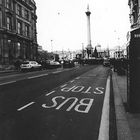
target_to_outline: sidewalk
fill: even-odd
[[[114,96],[115,108],[116,114],[117,132],[118,140],[140,140],[140,113],[134,114],[127,112],[126,111],[124,105],[125,104],[127,103],[127,79],[126,75],[119,76],[116,72],[113,72],[112,77],[113,84]]]
[[[16,71],[14,66],[12,65],[3,65],[5,66],[1,65],[0,66],[0,74],[3,73],[7,73]]]

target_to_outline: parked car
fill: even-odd
[[[60,63],[56,61],[50,61],[50,65],[58,65],[56,66],[60,65]]]
[[[43,66],[35,61],[24,61],[20,66],[21,71],[30,70],[40,70],[42,67]]]

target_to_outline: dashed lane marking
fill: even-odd
[[[44,74],[33,76],[28,77],[27,79],[31,79],[40,77],[45,76],[49,75],[47,74],[49,73],[45,74]]]
[[[10,82],[0,83],[0,85],[4,85],[14,83],[17,81],[8,81]]]
[[[72,80],[72,81],[69,82],[72,83],[76,80]]]
[[[18,74],[14,74],[16,75],[12,75],[4,76],[0,77],[0,79],[8,78],[18,76]]]
[[[54,74],[62,72],[63,71],[54,71],[56,72],[51,72]]]
[[[62,88],[66,86],[67,86],[67,84],[63,84],[65,85],[59,86]]]
[[[35,103],[36,102],[30,102],[30,103],[16,110],[19,111],[20,111],[31,105]]]
[[[79,77],[74,78],[77,79],[77,80],[81,78]]]
[[[52,91],[48,93],[44,96],[49,96],[51,94],[55,92],[56,91]]]

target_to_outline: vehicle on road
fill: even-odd
[[[103,62],[103,66],[110,66],[110,60],[107,58],[105,58]]]
[[[72,60],[64,60],[63,65],[64,68],[71,68],[75,66],[74,61]]]
[[[35,61],[25,61],[20,65],[20,69],[21,71],[34,70],[41,70],[42,67],[43,66]]]
[[[55,65],[59,66],[61,64],[57,61],[50,61],[50,65]]]

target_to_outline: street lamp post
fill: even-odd
[[[84,59],[84,43],[82,43],[82,56]]]
[[[51,44],[52,54],[53,52],[53,45],[52,44],[53,40],[51,40]]]

